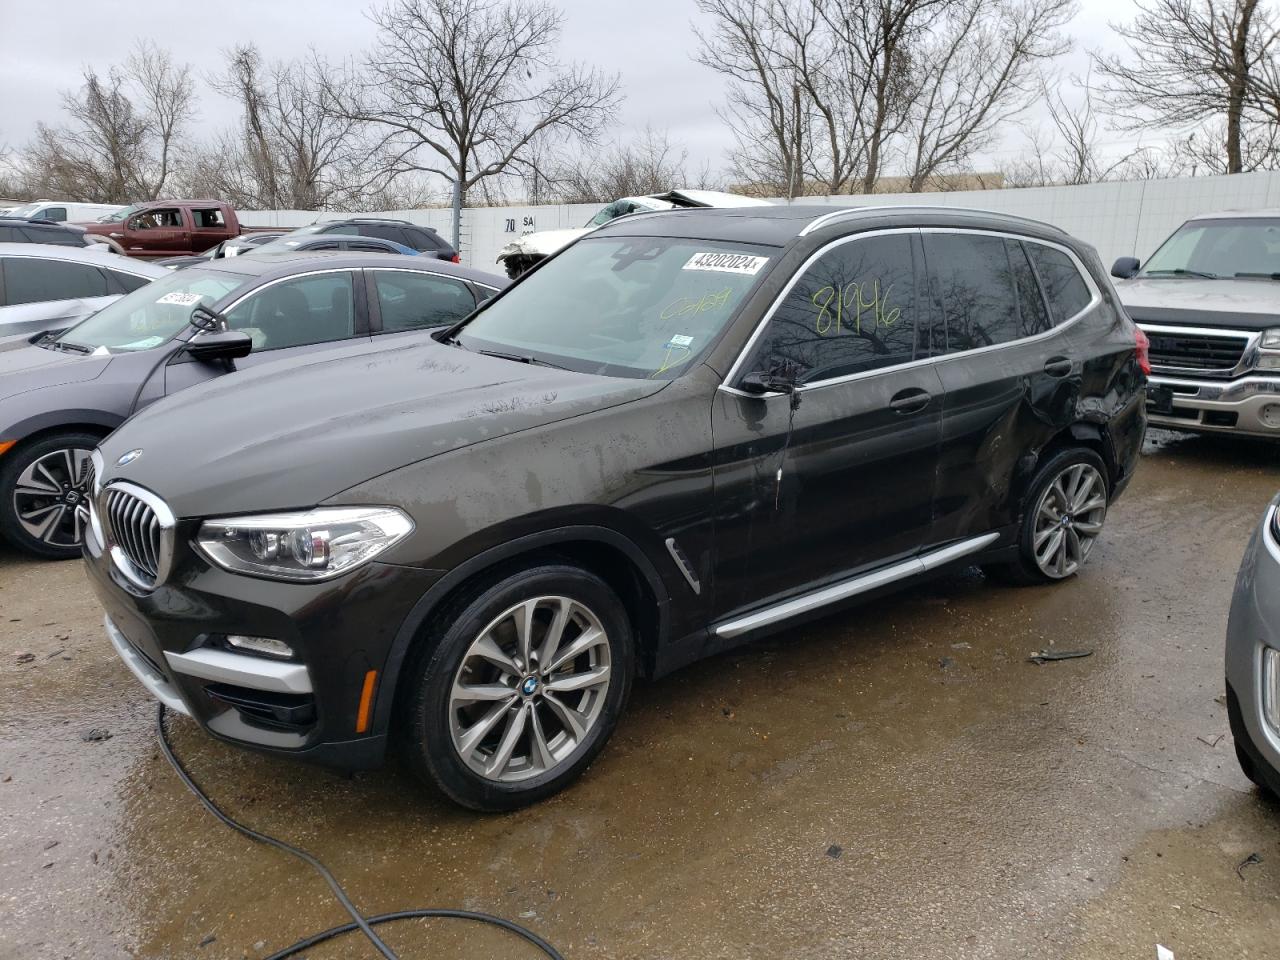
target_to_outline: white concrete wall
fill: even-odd
[[[803,198],[802,203],[848,207],[927,204],[996,211],[1047,221],[1095,245],[1106,265],[1119,256],[1135,256],[1145,259],[1184,220],[1201,213],[1235,209],[1280,208],[1280,171],[1238,175],[1022,189],[919,194],[892,194]],[[515,237],[528,232],[583,226],[601,205],[579,204],[465,209],[462,224],[462,261],[476,268],[501,272],[495,261],[500,248]],[[343,213],[274,210],[239,212],[240,220],[247,225],[291,227],[349,216]],[[396,217],[431,226],[448,239],[452,234],[450,210],[437,209],[378,211],[376,215]]]

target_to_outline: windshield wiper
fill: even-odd
[[[1233,275],[1238,278],[1259,278],[1275,280],[1280,280],[1280,272],[1273,272],[1269,273],[1261,272],[1237,272]]]
[[[77,353],[88,354],[92,352],[92,348],[79,344],[71,342],[53,339],[40,343],[41,346],[66,352],[73,352]]]
[[[1163,275],[1186,276],[1210,279],[1220,279],[1219,275],[1207,272],[1180,268],[1175,269],[1168,269],[1150,270],[1146,271],[1145,276]]]
[[[516,354],[482,349],[477,351],[483,355],[533,365],[540,365],[568,371],[568,367],[528,355]]]

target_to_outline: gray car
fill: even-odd
[[[177,272],[158,267],[162,277],[60,333],[0,339],[0,536],[33,555],[54,558],[77,557],[83,531],[81,505],[91,483],[90,452],[113,429],[142,408],[189,387],[230,373],[346,344],[370,344],[376,339],[412,338],[424,330],[457,322],[508,283],[504,278],[424,258],[370,254],[314,253],[240,257]],[[197,329],[190,321],[197,305],[218,312],[227,329],[221,333]],[[256,414],[268,418],[274,411],[263,409]]]
[[[1225,664],[1229,719],[1239,761],[1246,775],[1271,796],[1280,798],[1280,496],[1270,504],[1263,520],[1249,544],[1236,584],[1228,625]]]
[[[105,247],[67,247],[42,244],[0,243],[0,337],[36,332],[67,326],[110,303],[118,297],[168,274],[167,270],[152,264],[120,257],[105,251]]]

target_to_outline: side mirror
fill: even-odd
[[[740,389],[749,394],[757,396],[772,393],[794,394],[796,385],[793,379],[757,371],[745,375],[740,382]]]
[[[1116,260],[1113,265],[1110,272],[1112,277],[1120,279],[1129,279],[1135,276],[1139,271],[1141,264],[1137,258],[1129,257],[1121,257]]]
[[[211,333],[202,333],[190,341],[185,348],[186,353],[197,360],[203,361],[232,360],[245,357],[251,353],[253,345],[251,337],[246,333],[239,331],[223,331]]]

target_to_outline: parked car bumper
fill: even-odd
[[[394,683],[379,686],[397,630],[439,573],[422,569],[373,563],[335,581],[318,584],[289,584],[235,575],[194,561],[185,565],[182,575],[146,594],[130,585],[91,532],[85,539],[84,554],[90,583],[105,611],[105,632],[120,658],[153,697],[171,709],[190,716],[211,735],[233,744],[344,769],[361,769],[379,765],[385,753]],[[224,637],[237,634],[267,636],[287,642],[295,654],[288,661],[242,652],[228,646]],[[362,708],[366,685],[372,690]]]
[[[1232,433],[1280,439],[1280,376],[1253,375],[1231,380],[1186,379],[1157,375],[1150,376],[1147,395],[1148,420],[1151,425],[1187,430]]]
[[[1278,497],[1268,509],[1266,516],[1250,543],[1237,579],[1228,625],[1225,660],[1228,701],[1232,731],[1242,755],[1248,758],[1256,773],[1280,797],[1280,540],[1273,524],[1280,501]]]

